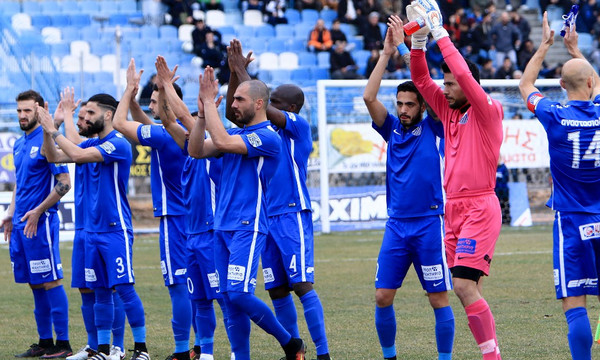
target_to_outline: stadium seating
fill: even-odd
[[[227,24],[225,14],[223,11],[217,10],[210,10],[206,12],[205,21],[206,24],[211,27],[217,27],[223,26]]]
[[[61,32],[60,28],[47,26],[42,29],[41,33],[44,43],[51,44],[53,44],[60,43],[62,39],[61,38]]]
[[[272,38],[265,41],[264,39],[262,40],[266,42],[267,46],[267,51],[273,52],[279,54],[285,51],[286,51],[286,44],[287,40],[280,38]]]
[[[301,16],[299,11],[295,9],[287,9],[285,13],[285,16],[288,21],[288,24],[294,25],[300,23],[301,21]]]
[[[258,60],[260,69],[265,69],[270,70],[277,69],[279,66],[279,58],[277,54],[269,52],[265,52],[265,53],[260,54]]]
[[[257,26],[262,25],[263,23],[263,17],[262,13],[258,10],[248,10],[244,12],[243,17],[243,21],[244,25]]]
[[[293,69],[297,69],[299,65],[298,64],[299,62],[298,55],[292,52],[284,52],[280,54],[279,55],[279,68],[282,69],[287,69],[291,70]]]

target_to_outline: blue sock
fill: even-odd
[[[40,288],[38,289],[32,289],[33,293],[33,300],[35,307],[33,310],[33,316],[35,317],[35,321],[40,339],[52,339],[52,314],[50,311],[50,302],[48,299],[48,295],[45,289]]]
[[[249,316],[238,307],[232,303],[229,297],[230,292],[223,294],[224,305],[227,309],[228,319],[227,323],[228,329],[227,334],[228,332],[232,350],[235,354],[236,360],[250,360],[250,338],[251,324]]]
[[[393,305],[381,308],[376,305],[375,312],[375,324],[380,344],[384,358],[391,358],[396,356],[395,340],[396,336],[396,321],[394,308]]]
[[[327,335],[326,337],[325,326],[323,307],[315,290],[312,290],[300,297],[304,310],[305,319],[312,339],[315,344],[317,355],[329,354]],[[298,335],[293,337],[299,337]]]
[[[218,298],[217,301],[221,309],[223,317],[223,321],[226,333],[231,343],[231,337],[229,333],[228,319],[229,319],[228,311],[227,307],[223,298]]]
[[[95,288],[95,297],[96,301],[94,305],[95,324],[97,329],[98,337],[98,345],[110,345],[112,324],[113,324],[114,312],[114,307],[112,289],[104,288]]]
[[[191,301],[192,317],[192,325],[193,331],[195,335],[194,346],[199,346],[199,339],[197,325],[195,319],[197,311],[196,306],[197,306],[195,302],[196,301]]]
[[[214,342],[214,334],[216,327],[216,317],[212,300],[195,300],[194,303],[197,310],[195,317],[195,321],[198,330],[197,337],[197,341],[201,347],[202,354],[213,354]]]
[[[591,359],[591,348],[593,343],[593,339],[589,320],[586,308],[582,307],[576,307],[578,308],[573,308],[565,312],[569,331],[568,334],[568,340],[571,353],[573,360],[587,360]]]
[[[133,284],[123,284],[115,286],[115,287],[123,303],[126,315],[131,328],[138,328],[145,327],[145,319],[144,308],[142,302],[135,290]],[[140,341],[134,340],[136,342],[142,342]]]
[[[47,293],[51,309],[52,319],[54,326],[54,330],[56,334],[56,340],[69,341],[68,314],[68,299],[63,285],[59,285],[46,291]]]
[[[186,284],[175,284],[168,287],[172,305],[172,327],[175,343],[175,353],[188,352],[189,348],[190,328],[192,324],[192,308]]]
[[[451,306],[446,306],[446,307],[434,309],[435,319],[436,323],[435,327],[435,331],[439,360],[450,360],[452,356],[453,343],[455,331],[455,321],[453,312]]]
[[[97,350],[98,345],[97,330],[95,324],[94,308],[95,300],[95,294],[92,292],[85,293],[80,293],[82,301],[81,310],[84,324],[87,334],[87,343],[92,349]]]
[[[297,312],[294,303],[292,295],[289,293],[287,297],[272,300],[275,312],[276,317],[283,327],[289,332],[292,337],[299,338],[299,331],[297,321]]]
[[[124,343],[125,325],[126,317],[124,308],[123,303],[120,297],[116,291],[113,291],[112,293],[114,305],[114,316],[112,328],[112,345],[119,347],[124,352]]]
[[[259,298],[253,294],[249,293],[235,292],[229,292],[228,295],[230,301],[238,308],[250,317],[251,320],[269,334],[273,335],[282,346],[286,344],[291,340],[291,336],[277,320],[270,308]]]

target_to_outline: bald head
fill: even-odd
[[[291,84],[284,84],[279,86],[275,89],[271,95],[271,104],[279,110],[290,111],[298,113],[303,106],[304,102],[304,94],[301,88],[295,85]]]
[[[578,91],[589,86],[587,82],[591,79],[593,82],[594,70],[588,62],[582,59],[576,58],[568,61],[563,65],[561,77],[565,90],[570,91]]]
[[[257,99],[262,99],[266,110],[266,105],[269,101],[269,90],[265,83],[259,80],[250,80],[244,82],[240,84],[238,88],[242,88],[243,90],[247,91],[248,96],[254,101],[259,100]]]

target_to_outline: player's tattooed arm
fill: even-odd
[[[57,181],[57,183],[54,188],[54,189],[58,195],[62,196],[61,197],[67,194],[71,187],[68,183],[66,184],[60,181]]]

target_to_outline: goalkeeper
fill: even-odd
[[[490,98],[479,84],[479,72],[476,65],[464,59],[452,43],[445,29],[438,5],[432,0],[414,0],[407,8],[408,20],[424,19],[427,25],[412,35],[411,66],[411,77],[420,92],[443,123],[445,139],[445,188],[447,196],[445,212],[445,241],[447,260],[452,272],[454,289],[465,309],[471,331],[482,353],[484,360],[501,359],[496,334],[494,319],[488,304],[482,295],[482,275],[489,275],[490,266],[501,227],[501,209],[494,192],[496,169],[503,135],[502,128],[503,111],[500,103]],[[425,58],[427,36],[430,31],[445,59],[442,68],[444,79],[444,89],[440,88],[430,77]]]
[[[366,106],[373,121],[372,126],[387,143],[386,188],[389,219],[387,223],[378,259],[375,283],[376,293],[375,323],[384,359],[396,359],[396,322],[393,304],[397,289],[401,287],[409,268],[413,264],[423,288],[426,292],[436,320],[435,331],[439,360],[451,360],[454,332],[454,314],[449,304],[447,291],[452,288],[450,273],[445,257],[443,239],[444,235],[442,175],[443,163],[443,129],[440,122],[429,116],[423,119],[426,104],[412,81],[402,82],[396,90],[396,105],[397,117],[389,113],[383,103],[376,98],[384,72],[390,57],[394,55],[397,45],[403,57],[410,54],[404,42],[402,24],[399,18],[392,14],[395,21],[390,23],[385,39],[383,52],[370,77],[363,96]]]

